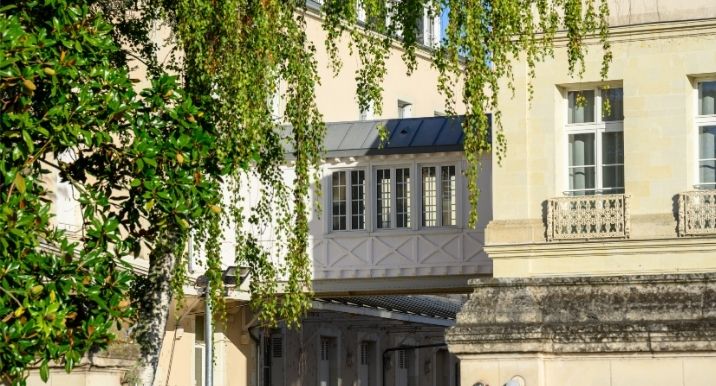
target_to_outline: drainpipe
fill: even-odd
[[[260,339],[258,336],[254,336],[253,330],[259,327],[257,326],[253,326],[248,329],[249,335],[254,343],[256,348],[255,361],[256,368],[255,370],[256,374],[255,379],[256,381],[254,386],[260,386],[262,381],[261,364],[261,357],[260,359],[261,351]]]
[[[385,386],[385,374],[387,355],[389,352],[403,350],[412,350],[424,348],[443,347],[447,347],[447,343],[438,343],[436,344],[431,344],[410,346],[404,345],[396,347],[389,348],[384,350],[382,356],[382,386]]]
[[[205,386],[213,386],[213,322],[213,316],[210,293],[210,282],[208,282],[205,292],[205,322],[204,326],[205,344]]]

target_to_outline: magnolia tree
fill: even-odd
[[[7,1],[0,7],[0,109],[0,339],[0,383],[23,384],[29,367],[38,366],[45,380],[51,363],[62,363],[68,371],[87,354],[107,346],[114,338],[111,325],[131,322],[142,351],[139,381],[148,386],[153,383],[170,303],[181,296],[186,277],[185,245],[191,233],[202,244],[207,256],[207,275],[218,316],[222,314],[222,288],[219,244],[229,224],[236,224],[237,264],[250,267],[252,302],[264,322],[296,324],[310,303],[311,279],[307,247],[310,190],[317,185],[325,127],[314,99],[319,80],[314,46],[305,33],[305,0],[191,0],[139,2],[125,0]],[[479,192],[476,184],[482,154],[493,151],[499,159],[507,155],[496,90],[503,84],[511,87],[513,59],[525,58],[531,78],[537,61],[552,54],[555,38],[565,35],[570,72],[582,73],[586,40],[597,40],[604,50],[602,77],[606,76],[610,59],[606,0],[324,0],[321,8],[331,66],[337,74],[342,64],[338,41],[346,37],[361,64],[356,74],[358,102],[363,111],[373,105],[380,114],[383,77],[392,44],[401,44],[409,73],[416,68],[417,24],[425,9],[434,14],[449,13],[445,37],[432,54],[449,113],[457,100],[465,105],[464,129],[471,225],[476,224]],[[60,176],[78,191],[84,225],[78,242],[71,242],[66,234],[52,225],[50,174]],[[278,266],[249,229],[273,223],[284,265]],[[283,120],[293,126],[289,138],[276,124],[270,102],[280,80],[285,84]],[[152,86],[138,93],[133,88],[128,64],[132,59],[145,65]],[[286,147],[294,149],[295,181],[287,188],[281,171]],[[250,181],[260,181],[260,203],[247,209],[240,193]],[[149,274],[134,276],[124,258],[132,255],[147,257]],[[168,41],[152,41],[152,33],[158,24],[171,31]],[[491,143],[486,112],[494,114],[495,125]],[[173,49],[167,61],[157,55],[161,47]],[[288,277],[277,298],[278,277]],[[366,17],[358,21],[359,8]],[[165,74],[179,74],[180,81]],[[462,94],[453,93],[460,83]]]

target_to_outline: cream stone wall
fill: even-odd
[[[612,24],[638,23],[611,29],[611,38],[614,58],[607,79],[603,82],[598,75],[603,51],[595,44],[590,44],[583,77],[568,75],[566,51],[562,41],[555,51],[555,57],[537,65],[533,99],[529,101],[527,94],[527,68],[524,61],[515,62],[515,98],[504,86],[499,95],[508,149],[503,165],[493,165],[493,221],[488,225],[486,233],[488,255],[493,258],[494,274],[498,277],[543,275],[616,274],[654,272],[695,272],[716,270],[715,235],[697,238],[677,238],[677,194],[692,190],[697,182],[698,137],[694,119],[696,114],[696,80],[716,75],[716,3],[708,1],[643,1],[612,2]],[[566,91],[575,87],[593,87],[604,85],[624,87],[624,154],[625,192],[629,197],[629,240],[598,239],[546,242],[547,199],[563,196],[568,187],[567,172]]]
[[[470,356],[460,356],[461,385],[504,385],[515,377],[521,377],[524,381],[523,386],[575,385],[584,386],[678,386],[713,385],[715,381],[716,355],[712,354],[652,355],[631,355],[552,356],[546,355],[508,355],[482,356],[478,359]]]

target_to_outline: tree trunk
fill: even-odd
[[[179,239],[177,234],[172,232],[158,242],[156,249],[150,253],[150,264],[147,276],[138,284],[139,288],[137,292],[139,298],[135,300],[138,306],[139,318],[135,337],[141,348],[141,355],[138,374],[139,386],[154,386],[156,374],[172,298],[171,280],[177,259],[173,251]]]

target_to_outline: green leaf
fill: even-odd
[[[43,360],[39,370],[40,370],[40,376],[42,380],[42,381],[46,383],[49,379],[49,367],[48,360],[46,359],[44,360]]]
[[[17,172],[14,179],[14,183],[16,187],[19,192],[24,194],[26,190],[25,178],[23,176],[20,172]]]

